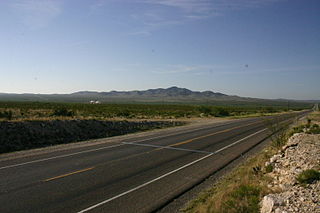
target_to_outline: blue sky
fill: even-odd
[[[234,95],[267,98],[320,99],[320,1],[316,0],[64,0],[1,0],[0,5],[0,92],[21,93],[69,93],[82,90],[104,91],[117,90],[130,90],[177,86],[201,91],[208,90]]]

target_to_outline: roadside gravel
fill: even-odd
[[[302,172],[308,169],[319,169],[320,163],[320,134],[314,135],[302,133],[298,133],[290,137],[287,144],[280,150],[278,154],[273,156],[266,164],[266,166],[270,164],[274,169],[269,175],[273,180],[269,187],[274,191],[280,191],[280,193],[266,195],[263,199],[262,204],[261,213],[269,213],[273,212],[278,213],[289,213],[293,212],[306,213],[313,213],[320,212],[320,181],[316,181],[311,184],[302,185],[297,182],[297,176]]]

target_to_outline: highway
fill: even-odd
[[[7,158],[0,155],[0,213],[39,212],[149,212],[154,211],[201,181],[269,136],[270,132],[267,126],[266,117],[237,120],[199,126],[195,128],[178,129],[172,128],[165,131],[138,137],[133,136],[118,140],[82,147],[77,147],[66,150],[51,151],[34,155],[23,155],[13,158]],[[286,123],[304,115],[309,111],[268,117],[275,122]]]

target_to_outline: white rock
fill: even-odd
[[[282,210],[278,208],[273,212],[278,213],[282,213]]]
[[[263,213],[271,213],[274,205],[274,200],[268,195],[266,196],[264,196],[263,200],[262,200],[260,212]]]
[[[283,205],[284,203],[283,197],[282,199],[281,197],[271,194],[264,196],[264,197],[261,204],[261,208],[260,212],[263,213],[271,213],[274,207]]]
[[[264,213],[272,213],[270,212],[279,213],[296,212],[303,213],[320,212],[319,206],[320,200],[320,180],[313,184],[308,184],[307,187],[303,187],[297,184],[296,178],[298,174],[307,169],[311,169],[320,164],[320,134],[316,135],[309,135],[302,133],[298,133],[290,138],[287,145],[282,148],[286,150],[273,156],[266,165],[270,164],[270,161],[274,167],[274,171],[268,174],[272,179],[273,184],[267,185],[273,189],[282,189],[282,192],[278,194],[271,194],[264,197],[261,203],[261,212]],[[281,208],[277,207],[281,206]]]

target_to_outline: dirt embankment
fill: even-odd
[[[13,122],[0,122],[0,153],[10,152],[15,151],[41,147],[86,140],[108,137],[153,129],[182,125],[183,125],[183,122],[171,121],[112,121],[87,120],[53,120],[49,121],[35,121]]]

